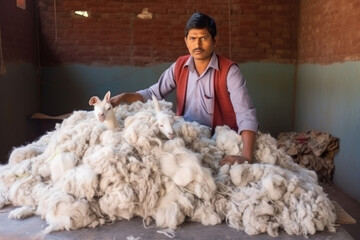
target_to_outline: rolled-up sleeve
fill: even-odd
[[[238,66],[233,64],[229,70],[227,78],[227,82],[228,90],[230,94],[230,98],[236,115],[236,119],[238,127],[238,133],[244,130],[250,130],[256,132],[258,129],[259,124],[256,115],[256,110],[247,89],[246,85],[246,81],[243,76]]]
[[[174,78],[174,71],[175,63],[173,63],[168,69],[163,72],[158,81],[158,82],[149,87],[149,88],[137,91],[143,98],[145,102],[150,99],[151,99],[152,95],[156,95],[154,96],[159,100],[163,99],[176,88],[176,84]]]

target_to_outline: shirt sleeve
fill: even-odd
[[[149,88],[137,91],[143,98],[145,102],[150,99],[152,98],[152,94],[155,95],[158,100],[164,99],[167,95],[171,93],[176,87],[175,79],[174,77],[174,73],[175,63],[173,63],[168,69],[163,72],[158,81],[158,82],[149,87]]]
[[[259,124],[256,115],[256,110],[247,89],[246,85],[246,81],[240,71],[240,68],[236,65],[232,65],[229,70],[227,78],[227,84],[228,90],[230,94],[230,98],[236,115],[236,120],[238,127],[238,131],[239,135],[243,130],[250,130],[256,132],[258,129]]]

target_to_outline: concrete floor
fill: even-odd
[[[39,216],[34,216],[27,219],[19,220],[8,219],[8,213],[15,207],[7,207],[0,210],[0,239],[90,239],[117,240],[133,240],[137,239],[141,240],[148,239],[170,239],[165,235],[157,232],[162,229],[154,228],[144,229],[141,218],[134,218],[129,221],[125,220],[114,223],[110,225],[106,225],[92,229],[82,229],[75,231],[70,231],[54,232],[41,237],[40,233],[46,226],[46,222],[42,220]],[[248,240],[246,239],[256,240],[275,239],[266,234],[254,236],[250,236],[243,232],[229,227],[225,224],[210,226],[205,226],[199,223],[189,222],[185,222],[179,228],[175,230],[175,239],[190,240],[241,239]],[[309,239],[322,240],[328,240],[337,239],[341,240],[360,239],[360,204],[350,198],[345,194],[336,186],[325,187],[325,191],[329,194],[330,199],[337,201],[357,222],[356,224],[346,224],[338,226],[336,233],[330,233],[326,231],[317,233],[313,236],[309,236]],[[283,231],[279,234],[281,239],[305,239],[305,236],[290,236]]]

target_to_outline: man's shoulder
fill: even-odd
[[[176,63],[179,62],[185,62],[189,59],[190,55],[186,55],[178,57],[178,60],[177,58]]]
[[[189,59],[190,57],[190,55],[185,55],[180,57],[176,60],[175,65],[175,72],[180,71],[185,65]]]
[[[185,66],[190,56],[191,55],[184,55],[186,56],[182,56],[177,59],[174,65],[174,72],[175,82],[181,81],[180,80],[180,78],[181,74],[188,71],[186,66]],[[185,69],[185,72],[184,70]]]
[[[234,62],[231,60],[221,56],[217,55],[216,55],[218,59],[219,67],[221,69],[228,69],[232,67],[238,67],[238,65]]]

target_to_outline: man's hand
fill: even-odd
[[[136,101],[139,101],[144,102],[144,101],[141,95],[138,93],[125,92],[112,97],[110,100],[110,102],[114,108],[115,107],[117,106],[121,103],[125,103],[130,104]]]
[[[111,105],[114,107],[118,106],[122,101],[123,95],[125,94],[121,93],[123,94],[119,94],[117,95],[112,97],[110,100]]]
[[[228,155],[226,156],[221,160],[219,164],[220,164],[220,166],[224,165],[225,164],[232,165],[237,162],[238,164],[242,164],[246,162],[246,161],[250,163],[252,162],[250,160],[245,158],[241,156],[232,155]]]

